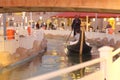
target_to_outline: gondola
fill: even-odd
[[[84,42],[82,43],[82,53],[83,55],[92,55],[90,54],[92,47],[87,44],[86,44],[86,41],[85,41],[85,32],[83,31],[83,36],[81,36],[79,38],[78,42],[76,44],[73,44],[73,45],[67,45],[68,52],[69,54],[68,55],[79,55],[80,52],[81,39]],[[80,36],[82,34],[82,30],[80,30]],[[83,38],[82,37],[83,37]],[[83,40],[82,39],[83,39]],[[70,52],[70,53],[69,52]]]
[[[83,62],[85,62],[91,59],[92,58],[91,53],[92,46],[91,48],[87,43],[86,45],[85,38],[85,34],[83,30],[83,33],[81,29],[80,31],[80,36],[78,41],[77,42],[77,43],[71,45],[67,45],[68,52],[67,53],[69,64],[70,65],[74,65],[79,64]],[[85,68],[80,68],[82,69],[79,69],[75,71],[72,72],[72,74],[76,77],[74,78],[79,79],[79,77],[83,77],[85,74]],[[81,46],[82,48],[82,52],[80,52]],[[82,55],[79,54],[82,53]]]

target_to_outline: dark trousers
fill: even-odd
[[[72,30],[74,31],[73,35],[75,36],[77,32],[78,34],[80,30],[81,29],[76,29]]]

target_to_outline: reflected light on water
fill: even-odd
[[[58,54],[55,49],[53,50],[52,51],[52,55],[57,56],[55,55],[59,55]]]

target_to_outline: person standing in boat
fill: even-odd
[[[76,15],[75,18],[72,23],[72,27],[71,25],[73,31],[74,31],[73,35],[75,36],[78,30],[79,32],[80,30],[81,20],[80,20],[78,15]]]
[[[36,29],[39,29],[40,27],[39,22],[37,22],[36,25]]]

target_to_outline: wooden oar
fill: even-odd
[[[72,33],[72,29],[71,31],[67,39],[66,40],[66,44],[70,38],[70,37]]]

